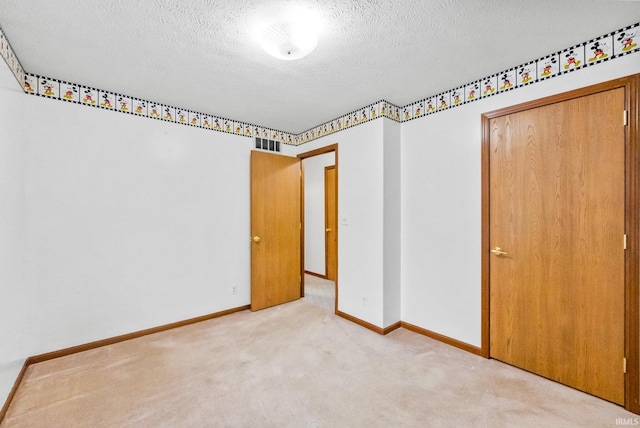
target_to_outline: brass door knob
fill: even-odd
[[[508,253],[504,251],[499,247],[496,247],[492,249],[491,248],[490,252],[497,256],[503,256],[508,254]]]
[[[256,235],[256,237],[255,235],[252,239],[252,240],[254,243],[258,243],[262,240],[261,239],[260,237]]]

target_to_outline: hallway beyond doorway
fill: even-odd
[[[332,281],[308,274],[305,274],[305,300],[334,314],[335,302],[335,283]]]

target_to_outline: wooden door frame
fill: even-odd
[[[327,188],[327,171],[333,169],[337,174],[337,169],[335,164],[333,165],[324,167],[324,179],[325,199],[324,203],[325,211],[325,278],[329,279],[329,246],[326,232],[327,220],[330,214],[328,208],[328,198],[326,190]],[[334,196],[335,200],[333,204],[337,204],[337,179],[336,179],[334,184],[335,190]],[[336,206],[336,210],[334,214],[336,217],[334,219],[335,226],[337,229],[337,205]]]
[[[640,259],[639,243],[640,193],[640,150],[638,146],[639,115],[639,104],[640,74],[630,76],[555,95],[482,114],[482,246],[481,250],[482,276],[481,298],[482,312],[482,336],[481,355],[490,358],[490,339],[489,335],[490,309],[490,256],[489,252],[490,238],[489,210],[490,206],[490,120],[494,118],[619,88],[625,88],[625,107],[628,119],[625,131],[625,230],[627,237],[627,248],[625,252],[625,328],[625,356],[627,360],[627,371],[625,377],[625,409],[640,415],[640,342],[639,295],[638,291]]]
[[[304,268],[305,254],[304,250],[305,244],[305,221],[304,198],[304,163],[301,161],[301,236],[301,264],[300,268],[301,276],[301,283],[300,296],[304,298]],[[320,148],[302,153],[297,156],[300,161],[312,157],[328,153],[334,152],[335,156],[335,160],[334,165],[336,170],[335,174],[336,184],[336,212],[338,212],[338,187],[339,179],[338,156],[338,144],[333,144]],[[338,272],[339,258],[336,262],[335,296],[334,313],[338,312]],[[336,222],[336,248],[339,249],[339,228]]]

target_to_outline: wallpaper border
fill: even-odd
[[[134,97],[119,93],[25,72],[24,78],[23,89],[27,94],[39,96],[106,110],[172,123],[251,138],[258,137],[279,141],[285,144],[293,144],[293,134],[278,130],[193,110]]]
[[[169,105],[57,79],[25,72],[1,27],[0,30],[0,53],[23,89],[25,93],[121,113],[252,138],[256,137],[270,139],[289,145],[297,146],[367,122],[385,117],[400,123],[411,121],[522,87],[527,86],[640,51],[638,40],[640,36],[640,23],[636,23],[582,43],[488,76],[421,99],[403,106],[399,106],[383,99],[296,134]]]
[[[427,97],[404,106],[403,122],[418,119],[422,117],[512,90],[540,82],[633,53],[640,51],[637,40],[640,36],[640,23],[636,23],[618,30],[526,63],[510,68],[441,93]]]
[[[21,86],[24,79],[25,72],[18,58],[10,44],[9,41],[1,27],[0,28],[0,54],[18,82]]]

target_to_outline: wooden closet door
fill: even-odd
[[[624,405],[624,289],[625,139],[623,121],[624,89],[620,88],[492,119],[490,123],[490,275],[490,356],[497,359],[616,403]]]

